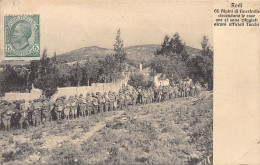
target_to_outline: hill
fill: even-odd
[[[97,46],[92,46],[90,47],[85,47],[78,49],[65,53],[58,55],[57,56],[57,60],[61,62],[69,62],[85,60],[91,57],[99,58],[103,58],[108,54],[114,53],[112,49],[101,48]]]
[[[114,53],[113,49],[102,48],[97,46],[93,46],[89,47],[86,47],[74,50],[73,51],[58,55],[57,57],[58,61],[63,62],[71,62],[76,61],[85,60],[91,57],[100,58],[104,58],[107,54],[111,54]],[[144,62],[145,63],[149,62],[154,56],[154,52],[161,47],[159,46],[161,45],[153,44],[147,44],[145,45],[140,45],[125,47],[125,51],[127,54],[128,61],[130,61],[136,63]],[[201,51],[201,50],[188,46],[186,46],[188,53],[194,56],[200,55]]]
[[[90,57],[97,58],[104,58],[107,54],[111,54],[115,52],[114,51],[113,49],[102,48],[97,46],[93,46],[89,47],[85,47],[81,48],[65,53],[58,55],[57,56],[57,60],[61,63],[70,63],[76,61],[88,60]],[[141,62],[145,63],[149,63],[154,56],[154,52],[161,47],[159,46],[161,45],[153,44],[146,44],[144,45],[140,45],[125,47],[125,52],[127,53],[128,63],[131,63],[138,64]],[[8,64],[13,65],[26,65],[30,63],[27,61],[1,61],[0,65],[4,65]],[[201,50],[188,46],[186,46],[188,53],[194,56],[200,55],[201,51]]]

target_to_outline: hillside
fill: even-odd
[[[97,46],[92,46],[90,47],[86,47],[74,50],[73,51],[58,55],[57,57],[58,61],[67,63],[70,62],[70,63],[75,61],[86,60],[91,57],[100,58],[104,58],[107,54],[111,54],[114,53],[113,49],[102,48]],[[137,64],[141,62],[148,63],[149,63],[154,56],[154,52],[161,47],[159,46],[161,45],[152,44],[149,44],[145,45],[141,45],[125,47],[125,52],[127,53],[128,63]],[[201,50],[187,46],[186,46],[188,53],[194,56],[200,55]]]
[[[85,47],[81,48],[65,53],[58,55],[57,56],[57,60],[62,63],[68,63],[76,61],[80,61],[89,59],[90,57],[99,58],[104,58],[107,54],[111,54],[115,52],[114,51],[113,49],[102,48],[97,46],[92,46],[90,47]],[[127,54],[128,62],[131,62],[137,64],[141,62],[148,63],[149,63],[154,56],[154,52],[161,47],[159,46],[161,45],[153,44],[147,44],[145,45],[141,45],[125,47],[125,51]],[[187,46],[186,46],[188,53],[194,56],[199,55],[200,55],[201,50]],[[18,65],[16,64],[25,65],[30,63],[27,61],[20,63],[22,62],[12,61],[3,61],[0,65],[10,64],[11,65]]]
[[[111,111],[100,114],[68,121],[64,120],[59,122],[55,121],[36,127],[20,130],[16,129],[8,132],[0,131],[0,150],[2,158],[1,164],[11,165],[12,164],[121,164],[197,164],[213,154],[213,139],[212,134],[213,128],[213,96],[211,92],[206,92],[197,98],[179,98],[161,103],[155,103],[133,107],[120,111]]]
[[[112,49],[101,48],[97,46],[92,46],[90,47],[85,47],[71,51],[71,52],[64,53],[59,55],[57,55],[57,60],[61,62],[71,62],[76,61],[85,60],[91,57],[99,58],[103,58],[108,54],[114,53]]]

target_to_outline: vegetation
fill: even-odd
[[[49,58],[47,54],[47,50],[44,50],[40,61],[32,61],[28,64],[23,66],[11,65],[5,65],[3,70],[0,73],[0,94],[2,97],[4,93],[16,91],[23,92],[28,92],[31,88],[32,83],[37,88],[42,89],[45,96],[50,97],[55,93],[58,87],[81,86],[88,86],[93,83],[102,82],[112,82],[122,78],[123,74],[121,73],[129,67],[139,68],[140,60],[127,58],[127,54],[124,48],[123,40],[121,38],[121,31],[118,29],[114,46],[114,52],[103,56],[105,58],[94,58],[85,57],[84,61],[79,61],[74,64],[69,64],[61,63],[55,52],[53,57]],[[153,76],[158,73],[164,73],[171,82],[177,82],[181,79],[188,77],[192,78],[195,82],[199,82],[203,85],[208,84],[209,89],[213,89],[213,48],[210,46],[208,38],[204,36],[201,43],[202,51],[198,51],[189,47],[187,47],[180,37],[178,33],[175,33],[172,38],[166,35],[160,49],[157,49],[154,54],[150,54],[151,58],[148,61],[142,60],[143,68],[151,67]],[[141,75],[135,74],[131,76],[129,83],[134,86],[145,86],[143,87],[153,86],[151,80],[144,79]],[[132,52],[128,47],[129,54],[136,54],[139,49],[143,52],[148,49],[147,45],[142,47],[130,47],[134,50]],[[152,48],[157,48],[153,44]],[[106,52],[106,49],[101,52]],[[84,53],[85,48],[82,52]],[[151,50],[146,51],[151,52]]]
[[[199,82],[203,85],[207,83],[210,89],[214,88],[213,87],[213,49],[210,45],[207,36],[204,36],[201,43],[202,51],[200,55],[193,55],[188,53],[187,48],[184,43],[181,39],[178,33],[175,33],[172,38],[166,35],[160,49],[155,52],[155,57],[151,63],[151,67],[155,73],[162,73],[166,75],[168,79],[172,82],[177,82],[181,79],[188,77],[192,78],[195,82]]]
[[[4,69],[0,74],[1,82],[0,90],[2,95],[7,92],[16,91],[25,92],[30,90],[32,83],[37,88],[42,89],[45,96],[50,97],[57,91],[57,87],[77,86],[86,85],[90,85],[94,82],[110,82],[122,78],[122,73],[125,68],[126,58],[126,54],[123,45],[123,41],[120,36],[120,30],[118,30],[114,47],[114,54],[107,55],[104,59],[89,58],[84,64],[76,63],[76,65],[71,66],[57,62],[57,57],[55,52],[53,57],[49,58],[47,54],[47,50],[44,50],[40,60],[38,61],[31,61],[30,65],[24,66],[20,66],[18,69],[16,66],[6,65]]]
[[[213,118],[213,98],[211,92],[205,92],[200,98],[180,98],[160,103],[147,104],[142,106],[132,107],[124,111],[112,111],[86,118],[81,118],[77,120],[62,121],[58,123],[54,122],[24,130],[13,130],[9,132],[0,132],[0,144],[2,151],[1,155],[3,159],[1,161],[2,164],[195,164],[212,154],[213,140],[212,134]]]
[[[143,74],[139,73],[134,73],[136,74],[131,75],[129,80],[128,83],[130,85],[137,89],[139,87],[149,88],[154,86],[154,84],[153,80],[146,77]]]
[[[213,58],[214,54],[213,49],[210,45],[208,40],[207,36],[204,36],[201,43],[202,47],[202,54],[201,56],[197,56],[193,58],[191,58],[187,63],[188,68],[189,66],[189,71],[188,73],[191,78],[196,81],[200,82],[201,84],[205,84],[206,82],[209,86],[209,89],[213,89]]]

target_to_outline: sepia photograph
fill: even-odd
[[[213,61],[214,57],[213,36],[213,2],[183,1],[128,1],[124,2],[118,1],[45,1],[41,0],[37,2],[27,1],[14,1],[10,3],[2,0],[1,7],[1,30],[0,63],[0,112],[1,116],[0,135],[0,150],[1,164],[5,165],[22,164],[58,164],[63,165],[86,164],[164,164],[213,165]],[[30,58],[39,57],[38,61]]]

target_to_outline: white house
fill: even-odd
[[[154,83],[156,87],[161,86],[168,86],[170,84],[169,79],[167,79],[165,74],[160,73],[154,76]]]

